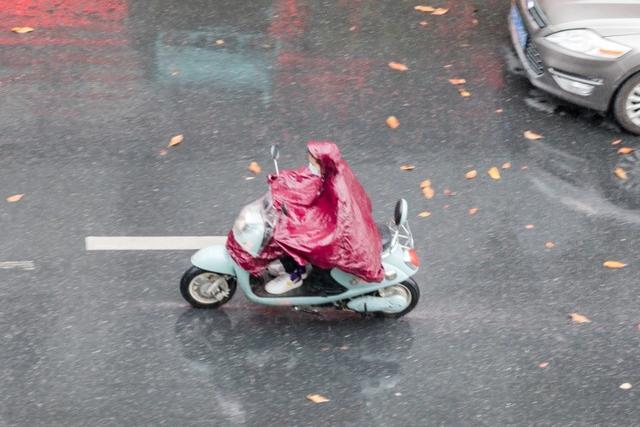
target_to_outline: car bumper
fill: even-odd
[[[576,104],[604,112],[608,109],[611,98],[624,71],[616,61],[592,58],[578,54],[574,54],[544,39],[543,33],[521,8],[514,3],[511,8],[515,7],[521,18],[528,34],[528,41],[525,47],[521,45],[512,10],[509,17],[509,26],[513,45],[530,81],[533,85],[558,97]]]

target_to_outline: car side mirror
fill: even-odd
[[[408,214],[408,205],[406,199],[400,199],[396,204],[394,212],[394,221],[397,227],[402,224],[406,223]]]

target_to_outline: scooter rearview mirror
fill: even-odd
[[[272,159],[273,159],[276,171],[276,175],[280,176],[279,175],[279,170],[277,161],[280,155],[279,148],[277,144],[273,144],[271,147],[270,151]]]
[[[278,160],[279,158],[280,153],[279,152],[279,148],[277,144],[273,144],[270,151],[272,159],[274,160]]]
[[[399,226],[407,221],[408,211],[408,205],[405,199],[399,199],[395,207],[394,216],[394,221],[397,226]]]

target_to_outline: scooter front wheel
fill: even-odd
[[[184,299],[196,308],[216,308],[228,302],[232,297],[236,290],[236,282],[235,278],[213,272],[207,271],[194,266],[186,271],[182,277],[180,285],[180,291]]]
[[[405,315],[414,309],[418,302],[420,297],[420,290],[417,284],[413,279],[410,278],[396,285],[391,286],[380,290],[378,294],[383,297],[388,297],[394,295],[399,295],[403,297],[407,304],[405,308],[398,312],[392,311],[384,311],[376,312],[377,317],[399,318]]]

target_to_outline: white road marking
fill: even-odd
[[[195,250],[203,248],[207,246],[223,244],[226,242],[226,236],[87,236],[85,242],[87,251],[124,250]]]
[[[7,261],[3,262],[0,262],[0,269],[19,269],[27,271],[35,270],[35,265],[33,261]]]

